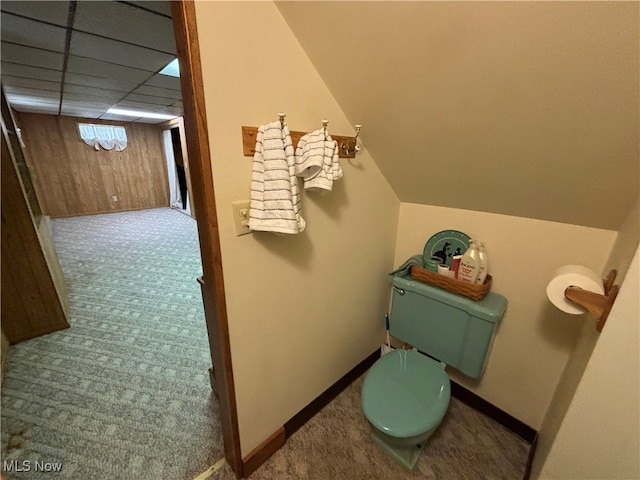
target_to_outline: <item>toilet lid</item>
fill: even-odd
[[[443,418],[448,407],[450,396],[450,381],[446,372],[427,357],[415,351],[394,350],[377,361],[368,372],[362,387],[362,404],[365,415],[376,428],[393,437],[406,438],[422,434],[437,426]]]

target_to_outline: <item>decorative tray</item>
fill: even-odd
[[[480,285],[459,281],[459,280],[441,275],[416,265],[411,267],[411,278],[418,281],[470,298],[476,301],[482,300],[491,289],[492,279],[491,275],[487,275],[484,284]]]

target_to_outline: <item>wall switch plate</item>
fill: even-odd
[[[111,198],[113,199],[111,200],[115,202],[118,201],[118,197],[115,195],[114,194]]]
[[[243,201],[236,201],[232,202],[233,215],[234,227],[236,236],[239,236],[251,233],[251,231],[248,226],[249,218],[250,200],[245,200]]]

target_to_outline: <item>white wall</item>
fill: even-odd
[[[593,322],[584,322],[581,328],[578,337],[552,399],[539,432],[537,448],[532,467],[532,478],[537,478],[550,451],[575,394],[596,345],[600,337],[600,333],[594,328]],[[618,234],[603,272],[604,277],[612,269],[616,269],[618,273],[615,283],[620,286],[624,281],[640,240],[640,202],[636,202],[635,206],[630,210]]]
[[[640,479],[640,359],[640,308],[638,294],[640,289],[639,278],[639,249],[635,255],[610,315],[590,358],[583,376],[544,465],[540,477],[547,480],[564,479]]]
[[[327,196],[303,194],[302,214],[308,226],[300,235],[282,236],[260,232],[241,237],[234,237],[231,201],[249,199],[252,159],[242,155],[241,125],[257,126],[277,119],[277,112],[284,111],[291,130],[308,131],[322,127],[321,119],[329,119],[329,132],[344,136],[355,133],[272,2],[196,2],[196,9],[221,245],[242,455],[245,456],[332,384],[379,347],[384,335],[383,317],[386,312],[394,249],[399,201],[365,149],[353,161],[341,160],[344,176]]]
[[[561,312],[551,305],[546,296],[546,286],[556,269],[566,264],[582,264],[597,272],[602,271],[616,236],[616,232],[553,222],[442,207],[401,203],[395,258],[395,265],[399,264],[411,255],[422,252],[424,245],[430,236],[442,230],[454,229],[462,231],[486,243],[493,283],[492,290],[505,296],[510,304],[499,328],[483,379],[476,381],[450,370],[452,378],[490,402],[534,428],[539,429],[556,387],[583,323],[594,321],[585,316],[572,316]]]

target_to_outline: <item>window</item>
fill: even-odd
[[[100,125],[79,123],[78,125],[81,138],[88,145],[92,146],[97,150],[101,147],[106,150],[111,150],[115,147],[115,151],[121,151],[125,149],[127,145],[127,138],[125,128],[121,126]]]

